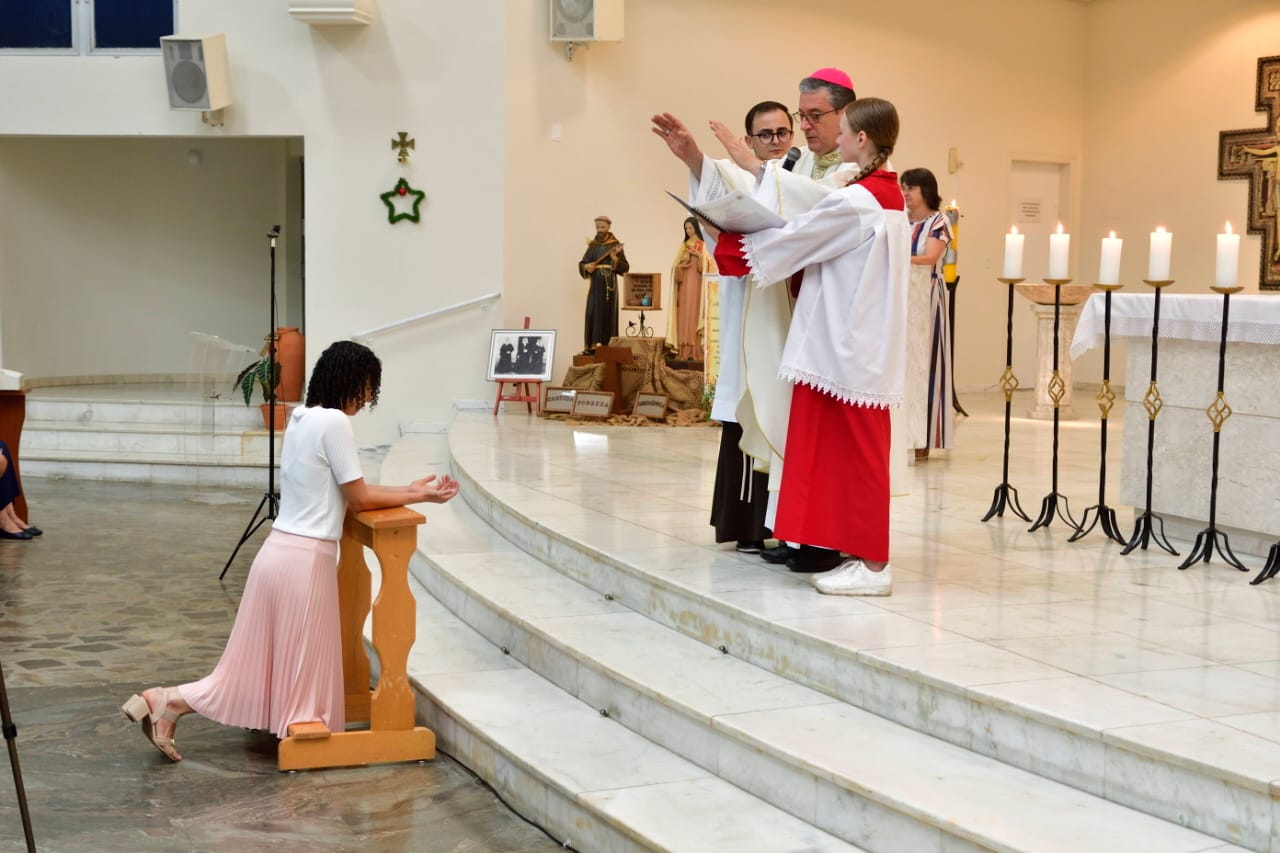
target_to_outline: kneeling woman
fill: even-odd
[[[430,476],[401,487],[366,485],[360,468],[350,419],[366,404],[377,404],[382,364],[367,347],[348,341],[334,343],[320,356],[313,370],[304,407],[294,409],[286,432],[281,461],[281,496],[278,517],[251,567],[232,632],[219,663],[205,679],[173,687],[154,687],[128,699],[121,709],[129,719],[140,723],[144,735],[173,762],[181,760],[173,739],[178,718],[193,712],[223,724],[270,731],[283,738],[293,722],[320,721],[335,732],[346,727],[337,581],[337,557],[345,513],[424,502],[445,503],[457,493],[458,483],[448,476]]]

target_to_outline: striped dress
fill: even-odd
[[[952,371],[947,314],[947,291],[942,273],[943,255],[933,267],[912,265],[907,310],[907,365],[904,409],[911,448],[946,449],[952,445],[953,413],[949,397],[952,384]],[[913,256],[924,254],[931,236],[948,245],[952,239],[950,223],[945,214],[938,212],[912,224],[911,249]]]

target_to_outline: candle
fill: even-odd
[[[1101,259],[1097,283],[1110,285],[1118,284],[1120,264],[1123,240],[1115,236],[1115,232],[1111,231],[1110,236],[1102,239]]]
[[[1022,263],[1024,235],[1018,233],[1016,226],[1013,226],[1009,234],[1005,235],[1005,246],[1003,272],[1003,278],[1012,279],[1022,279]]]
[[[1216,281],[1218,287],[1234,287],[1237,282],[1240,235],[1233,233],[1229,221],[1225,228],[1225,233],[1217,235]]]
[[[1061,280],[1069,278],[1069,266],[1068,262],[1070,235],[1063,233],[1063,227],[1060,222],[1057,227],[1057,234],[1050,234],[1049,280]]]
[[[1147,279],[1151,281],[1169,281],[1171,270],[1171,249],[1172,233],[1166,231],[1162,225],[1150,235],[1149,269]]]

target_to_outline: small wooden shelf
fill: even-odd
[[[625,310],[661,310],[662,284],[660,273],[628,273],[623,276],[623,282],[621,308]],[[650,304],[643,304],[643,299],[647,296],[650,300]]]

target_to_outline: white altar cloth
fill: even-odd
[[[1220,340],[1223,297],[1217,294],[1172,294],[1165,292],[1161,299],[1160,338],[1215,342]],[[1228,328],[1228,340],[1233,342],[1280,345],[1280,296],[1236,294],[1232,296]],[[1112,292],[1112,337],[1134,337],[1150,339],[1153,316],[1154,292],[1132,293]],[[1087,351],[1102,346],[1104,334],[1104,293],[1094,293],[1086,302],[1070,347],[1070,356],[1076,360]]]

